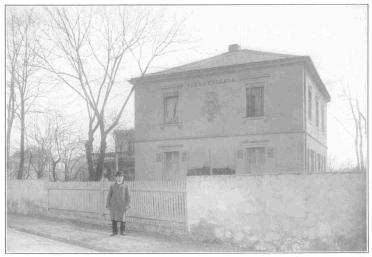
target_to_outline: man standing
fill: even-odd
[[[110,186],[109,192],[107,198],[106,204],[106,208],[110,208],[110,218],[112,222],[112,234],[109,236],[114,236],[118,234],[117,222],[120,222],[120,235],[126,235],[125,230],[126,211],[130,208],[131,197],[128,185],[123,183],[123,173],[119,171],[116,174],[116,182]]]

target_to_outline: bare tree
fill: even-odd
[[[7,165],[9,168],[10,146],[10,142],[13,124],[15,117],[16,110],[15,99],[15,82],[16,72],[18,68],[18,61],[20,53],[21,43],[23,39],[23,35],[16,35],[20,32],[19,29],[19,22],[15,14],[12,11],[6,19],[6,71],[7,101],[7,131],[6,135],[7,155]]]
[[[34,122],[31,130],[30,137],[34,142],[36,146],[35,148],[39,149],[43,154],[39,156],[42,158],[45,156],[46,161],[52,169],[52,180],[55,181],[59,180],[58,175],[56,172],[56,167],[58,163],[62,160],[60,149],[60,138],[64,131],[65,124],[63,124],[62,117],[58,116],[53,116],[45,114],[41,117],[39,116]]]
[[[134,56],[139,64],[140,72],[140,77],[144,77],[154,59],[168,53],[171,46],[181,42],[177,37],[184,20],[170,24],[170,26],[159,26],[164,14],[164,10],[155,10],[151,8],[137,7],[103,7],[91,8],[72,7],[68,8],[45,8],[48,18],[44,25],[44,40],[52,47],[43,51],[40,56],[43,61],[42,65],[44,69],[51,73],[81,97],[85,102],[89,119],[88,138],[85,144],[90,180],[99,180],[102,175],[104,159],[107,146],[106,140],[108,135],[118,124],[125,108],[135,88],[133,87],[117,111],[115,117],[112,121],[108,121],[105,115],[113,97],[114,88],[122,83],[118,82],[118,75],[122,70],[123,59],[127,61]],[[95,169],[93,163],[93,148],[94,134],[98,129],[100,133],[100,150]],[[151,42],[152,48],[144,59],[145,47]]]
[[[17,179],[22,179],[24,171],[25,153],[25,130],[26,116],[33,111],[38,111],[33,108],[38,106],[37,99],[48,93],[47,89],[49,86],[42,83],[41,78],[36,76],[40,68],[36,65],[37,59],[37,54],[38,49],[36,41],[37,35],[37,19],[33,9],[22,9],[15,11],[13,7],[8,7],[7,10],[7,67],[8,75],[7,82],[9,90],[8,110],[7,143],[8,152],[10,148],[10,139],[12,124],[16,115],[20,121],[20,162]]]
[[[336,156],[334,155],[328,154],[327,163],[327,172],[335,172],[336,170],[335,164],[336,160]]]
[[[67,128],[60,138],[61,144],[60,143],[61,149],[62,162],[64,165],[65,176],[64,181],[76,180],[76,179],[80,172],[82,167],[78,167],[80,162],[80,157],[84,151],[84,142],[82,136],[79,132],[79,130],[75,131],[70,128]]]
[[[360,101],[356,95],[353,97],[350,91],[350,87],[345,85],[341,82],[341,89],[340,98],[346,101],[350,110],[350,114],[349,114],[352,118],[354,125],[354,130],[350,130],[346,128],[345,124],[336,118],[336,119],[342,126],[347,133],[354,138],[354,143],[357,162],[357,167],[359,171],[365,170],[364,155],[364,150],[363,152],[364,144],[364,138],[366,134],[366,120],[365,116],[363,112],[359,106],[360,105]],[[364,132],[363,130],[364,127]]]
[[[84,147],[84,143],[82,139],[82,135],[79,128],[74,128],[72,122],[68,122],[58,109],[55,113],[45,113],[41,115],[34,121],[31,131],[30,137],[33,141],[35,146],[36,152],[42,152],[39,155],[40,162],[43,161],[44,166],[35,167],[35,170],[39,170],[43,175],[47,165],[51,171],[52,178],[49,178],[53,181],[68,181],[76,179],[80,169],[75,170],[83,151]],[[59,163],[62,163],[64,167],[64,177],[59,175],[56,170]]]

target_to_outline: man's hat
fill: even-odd
[[[117,173],[116,171],[115,177],[121,176],[125,176],[123,174],[123,172],[119,171]]]

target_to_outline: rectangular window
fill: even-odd
[[[249,84],[254,86],[246,88],[246,117],[259,117],[264,116],[264,88],[263,83],[253,83]]]
[[[312,90],[310,86],[308,89],[308,116],[309,116],[308,118],[311,122],[312,120]]]
[[[325,118],[324,113],[325,115],[324,110],[324,105],[322,105],[321,112],[321,128],[322,132],[325,132]]]
[[[314,161],[315,163],[314,156],[314,152],[315,151],[311,150],[311,173],[314,173],[315,172],[314,167],[315,169]]]
[[[327,172],[327,158],[325,155],[324,160],[325,158],[324,163],[324,172]]]
[[[319,128],[319,100],[317,97],[316,102],[316,127]]]
[[[318,171],[320,174],[321,170],[321,164],[320,155],[318,152]]]
[[[308,171],[308,149],[305,149],[305,172]]]
[[[319,172],[322,173],[322,155],[319,155]]]
[[[179,93],[177,92],[172,92],[164,94],[164,124],[172,124],[179,123]]]
[[[174,151],[170,152],[165,152],[164,155],[163,177],[163,180],[167,181],[168,180],[178,180],[180,171],[179,158],[179,152],[177,151]]]
[[[251,174],[264,173],[265,165],[265,147],[256,147],[252,148],[247,148],[246,170],[246,173]]]
[[[308,148],[307,158],[308,162],[308,165],[307,163],[308,167],[307,171],[310,172],[311,172],[311,167],[310,163],[311,159],[310,153],[310,149]]]

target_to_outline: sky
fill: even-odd
[[[156,60],[154,64],[157,68],[151,69],[152,72],[185,64],[221,54],[227,51],[229,44],[239,44],[242,49],[246,49],[296,55],[310,56],[333,100],[328,104],[328,155],[335,156],[336,165],[349,161],[355,162],[354,143],[353,139],[338,122],[342,121],[347,129],[353,130],[353,124],[348,115],[348,108],[339,96],[341,82],[349,86],[353,94],[358,94],[359,98],[365,108],[367,104],[366,86],[367,82],[367,6],[363,5],[256,5],[233,6],[225,5],[223,6],[167,6],[168,11],[176,17],[190,14],[183,32],[192,42],[183,47],[187,49]],[[70,118],[82,124],[86,122],[85,105],[73,94],[67,90],[59,93],[57,99],[51,98],[50,103],[67,106],[66,110],[71,116]],[[122,73],[123,86],[116,100],[119,104],[131,87],[125,80],[139,75],[136,68],[132,68],[125,67],[126,71]],[[132,96],[124,116],[126,125],[131,126],[134,120],[134,97]]]
[[[242,49],[248,49],[279,53],[310,56],[332,99],[328,106],[328,136],[327,140],[328,148],[328,154],[333,157],[336,165],[351,161],[356,162],[354,146],[354,139],[346,132],[339,122],[343,122],[348,131],[352,131],[354,126],[346,102],[339,97],[341,83],[350,86],[352,94],[358,94],[359,98],[364,105],[366,114],[367,96],[366,92],[367,78],[367,6],[338,5],[328,6],[321,5],[305,6],[290,6],[286,5],[278,6],[265,6],[201,6],[168,8],[179,13],[188,12],[192,13],[187,24],[187,33],[196,41],[193,50],[187,51],[167,61],[163,60],[158,66],[168,68],[192,62],[227,52],[228,45],[236,43],[240,45]]]
[[[340,88],[340,82],[350,86],[352,94],[357,94],[366,108],[367,98],[366,90],[367,80],[367,6],[316,6],[246,6],[194,7],[189,29],[194,32],[193,37],[201,39],[198,50],[202,53],[208,53],[206,57],[226,52],[228,44],[239,43],[242,49],[248,49],[298,55],[307,55],[311,57],[318,72],[331,96],[332,100],[328,105],[328,154],[335,157],[336,165],[351,161],[355,162],[354,140],[344,129],[339,122],[343,122],[349,131],[353,131],[353,123],[350,119],[348,108],[339,96]]]

